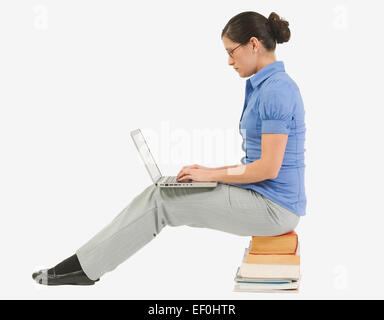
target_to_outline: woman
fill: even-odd
[[[166,226],[178,226],[205,227],[243,236],[271,236],[283,234],[291,231],[297,226],[300,216],[305,215],[306,201],[304,185],[304,144],[305,136],[304,107],[297,84],[285,73],[283,61],[276,61],[275,54],[276,43],[287,42],[290,38],[289,24],[274,13],[267,18],[255,12],[243,12],[232,18],[223,29],[221,37],[229,56],[228,62],[239,74],[243,78],[247,77],[245,101],[239,127],[243,140],[242,147],[246,155],[241,160],[241,164],[218,168],[208,168],[197,165],[183,167],[178,174],[178,180],[217,181],[219,185],[215,188],[157,188],[154,184],[148,187],[134,199],[114,220],[80,248],[72,256],[50,269],[41,270],[33,274],[33,279],[41,284],[54,285],[93,285],[105,273],[111,271],[150,241]]]

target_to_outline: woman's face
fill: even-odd
[[[257,72],[257,67],[256,67],[258,59],[257,48],[255,50],[255,46],[257,47],[258,43],[257,39],[253,37],[251,39],[246,45],[241,45],[235,42],[224,36],[223,35],[222,40],[225,48],[228,53],[232,53],[228,57],[228,64],[234,68],[238,72],[240,77],[244,78],[249,77]],[[236,49],[233,51],[231,50]]]

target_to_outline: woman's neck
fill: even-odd
[[[277,61],[276,58],[274,51],[273,53],[266,55],[262,56],[260,60],[258,65],[256,67],[256,72],[257,72],[266,66]]]

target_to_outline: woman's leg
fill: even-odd
[[[83,270],[90,279],[95,280],[107,272],[111,271],[156,237],[165,226],[179,226],[204,227],[244,236],[261,235],[279,235],[293,230],[299,221],[299,217],[274,203],[254,191],[219,183],[216,188],[161,188],[151,185],[138,195],[131,202],[114,220],[80,248],[76,252]]]

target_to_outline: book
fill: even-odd
[[[298,242],[298,237],[295,231],[282,235],[276,236],[252,236],[250,244],[249,253],[252,254],[295,254],[297,250]]]
[[[299,288],[299,285],[291,287],[283,287],[263,286],[252,286],[254,287],[239,285],[235,285],[233,291],[238,292],[248,292],[269,293],[297,293]]]
[[[260,278],[254,278],[244,277],[240,275],[240,268],[238,268],[237,271],[236,275],[234,279],[236,283],[237,284],[248,283],[252,283],[256,284],[260,283],[271,284],[292,284],[299,281],[297,280],[299,279],[284,279],[274,278],[270,279]]]
[[[291,279],[295,280],[299,279],[300,273],[300,265],[290,265],[286,264],[282,265],[274,264],[249,264],[243,262],[240,266],[240,270],[239,274],[243,277],[255,278],[272,279]]]
[[[233,291],[238,292],[262,292],[267,293],[271,292],[290,293],[298,292],[299,286],[299,279],[295,280],[283,279],[274,279],[252,278],[248,278],[242,277],[239,273],[241,268],[238,268],[237,273],[235,279],[235,285]]]
[[[254,292],[264,291],[268,290],[268,292],[272,291],[274,292],[284,290],[297,290],[299,286],[298,280],[297,282],[285,283],[236,283],[234,289],[236,291],[256,291]]]
[[[239,268],[239,275],[242,277],[254,278],[271,279],[288,279],[295,280],[299,279],[300,275],[300,264],[264,264],[246,263],[247,248],[246,247],[244,254],[243,259]]]
[[[274,279],[268,280],[260,278],[259,279],[253,278],[244,278],[239,275],[239,267],[235,279],[235,285],[233,291],[238,292],[265,292],[263,293],[274,292],[286,293],[288,292],[292,293],[294,292],[298,292],[299,286],[299,280],[301,279],[294,280]]]
[[[246,254],[245,261],[246,263],[267,264],[300,264],[300,253],[299,244],[298,246],[295,254],[284,254],[286,255],[280,254],[253,254],[249,253],[249,248],[245,248],[245,256]]]

